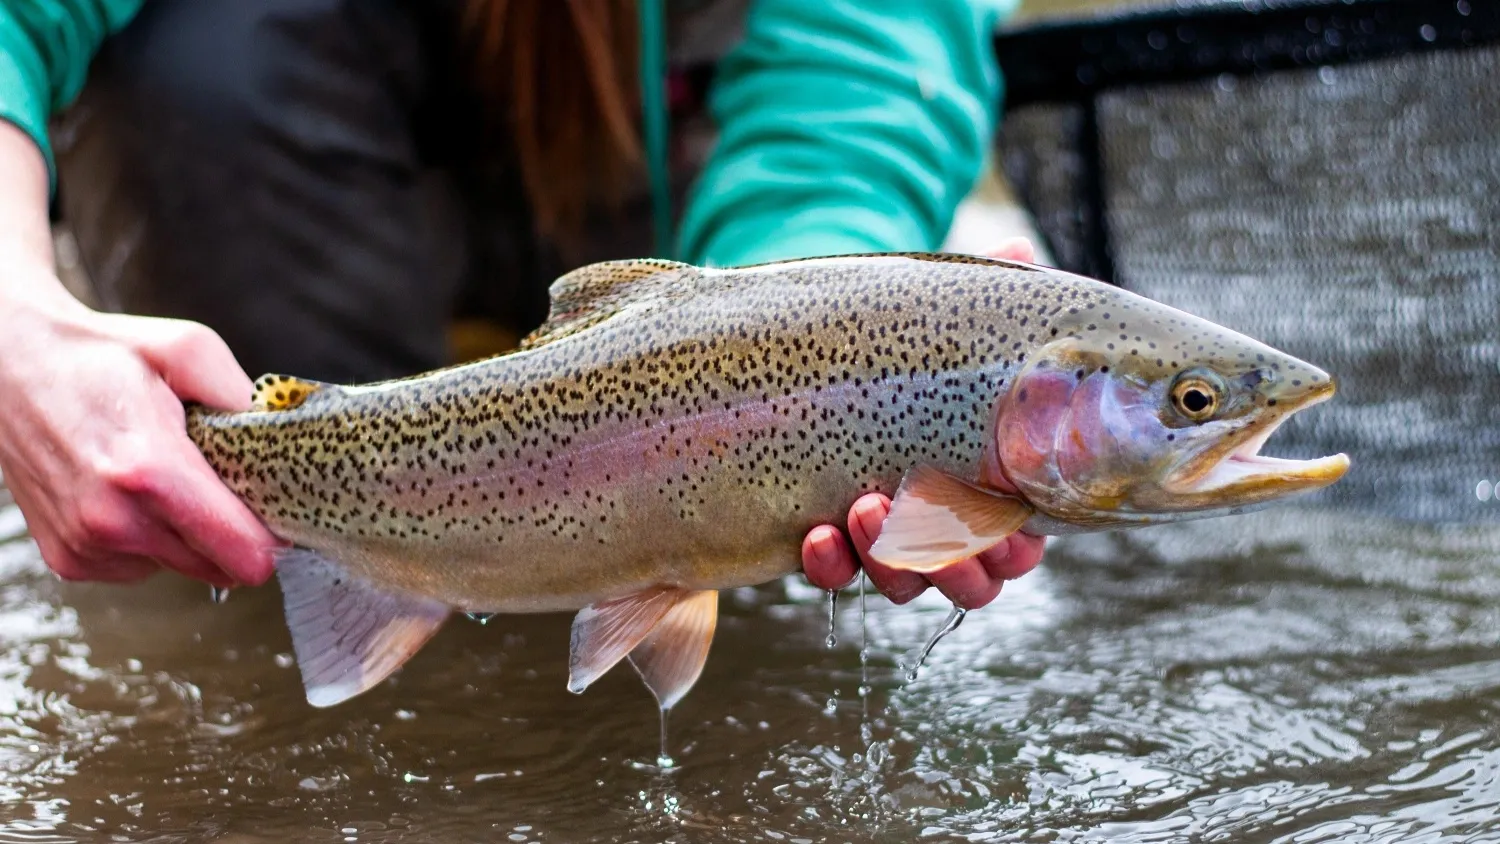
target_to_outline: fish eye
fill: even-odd
[[[1203,422],[1212,418],[1218,411],[1223,391],[1223,387],[1218,378],[1210,373],[1198,371],[1190,371],[1182,374],[1174,383],[1170,392],[1173,405],[1179,414],[1193,422]]]

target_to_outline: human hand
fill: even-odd
[[[280,543],[223,483],[185,433],[184,399],[228,410],[247,409],[253,385],[216,333],[193,322],[99,313],[69,297],[47,267],[13,261],[0,264],[0,335],[5,338],[0,365],[0,469],[49,568],[63,579],[127,582],[145,578],[163,566],[218,587],[261,584],[272,574],[271,550]]]
[[[996,599],[1005,581],[1027,574],[1041,561],[1045,539],[1017,532],[986,552],[928,575],[890,569],[868,556],[890,507],[890,498],[879,493],[862,496],[851,508],[848,517],[848,533],[853,542],[853,554],[843,534],[832,525],[819,525],[807,533],[802,546],[804,572],[810,582],[825,590],[837,590],[852,582],[861,564],[876,588],[894,603],[903,604],[915,599],[930,586],[935,586],[954,604],[965,609],[977,609]],[[1010,238],[988,254],[992,257],[1029,263],[1035,262],[1035,249],[1027,238]],[[1017,492],[1003,477],[992,481],[1002,492]]]

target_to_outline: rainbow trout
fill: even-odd
[[[856,497],[875,490],[895,495],[872,556],[896,568],[931,573],[995,545],[1017,530],[1047,536],[1237,513],[1335,482],[1349,466],[1344,454],[1303,462],[1260,456],[1259,447],[1289,415],[1332,396],[1334,381],[1312,365],[1220,326],[1095,280],[1019,263],[943,254],[889,254],[790,261],[736,269],[708,269],[653,259],[582,267],[553,283],[550,319],[511,353],[410,378],[349,387],[271,374],[258,380],[254,409],[239,414],[190,409],[187,431],[222,478],[291,548],[278,552],[277,572],[307,698],[313,706],[331,706],[369,689],[408,660],[454,611],[473,614],[574,611],[568,687],[578,693],[623,659],[634,665],[664,709],[678,702],[699,677],[715,629],[718,590],[762,583],[800,570],[800,539],[818,523],[840,524]],[[995,488],[1004,477],[1019,494]]]

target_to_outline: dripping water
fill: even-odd
[[[868,699],[871,689],[868,678],[868,666],[869,654],[866,615],[866,579],[862,571],[858,580],[859,618],[860,622],[860,647],[859,651],[860,671],[860,682],[858,693],[862,701],[862,734],[865,741],[869,741],[868,733],[869,703]]]
[[[226,587],[223,588],[215,586],[211,586],[211,599],[214,604],[222,604],[227,601],[230,593],[230,589]]]
[[[966,611],[954,604],[942,626],[929,638],[919,654],[915,662],[906,672],[906,678],[908,682],[915,681],[918,676],[918,672],[938,642],[958,627],[966,615]]]
[[[656,762],[659,769],[664,770],[669,770],[675,767],[675,762],[668,753],[668,732],[667,725],[668,709],[664,707],[659,707],[660,727],[660,739],[659,752]]]
[[[491,612],[470,612],[465,614],[467,618],[482,625],[486,625],[496,614]]]
[[[828,590],[828,631],[825,641],[826,648],[833,648],[837,645],[836,626],[836,615],[838,590]],[[828,715],[833,715],[837,712],[839,691],[836,687],[831,696],[825,703],[824,712]]]
[[[831,649],[837,645],[836,626],[836,610],[837,606],[838,590],[828,590],[828,633],[825,642],[826,646]]]

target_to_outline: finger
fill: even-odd
[[[207,583],[220,588],[231,588],[239,585],[236,579],[188,546],[181,537],[168,530],[155,531],[151,538],[149,556],[162,566],[189,578]]]
[[[134,342],[146,360],[180,399],[204,403],[210,407],[226,410],[247,410],[251,404],[253,384],[220,336],[206,326],[185,320],[155,319],[145,323],[145,331],[137,318],[125,325],[134,335]]]
[[[260,585],[270,578],[274,568],[272,551],[283,545],[223,483],[197,451],[181,456],[182,471],[168,480],[156,482],[144,491],[154,513],[172,526],[188,548],[239,584]]]
[[[160,570],[160,566],[151,560],[139,556],[127,554],[111,554],[97,557],[75,553],[60,540],[53,537],[50,532],[38,531],[33,536],[45,564],[56,576],[65,581],[76,582],[96,581],[114,583],[131,583],[146,579]]]
[[[927,579],[957,606],[971,610],[980,608],[994,600],[1000,593],[1004,581],[990,576],[978,558],[970,558],[927,575]]]
[[[1044,538],[1018,532],[1008,537],[1006,541],[980,554],[979,559],[989,577],[1000,580],[1013,580],[1027,574],[1039,564],[1042,558],[1045,544]]]
[[[880,494],[870,494],[859,499],[851,509],[848,518],[849,534],[867,575],[878,590],[894,603],[903,604],[919,596],[928,586],[927,580],[918,574],[892,569],[872,559],[869,555],[869,550],[878,535],[882,523],[889,510],[889,499]]]
[[[814,586],[829,591],[835,591],[850,585],[858,573],[858,567],[851,550],[840,531],[828,525],[821,525],[811,530],[805,538],[801,549],[805,576]]]
[[[122,584],[139,582],[148,578],[162,569],[160,565],[146,558],[125,556],[116,556],[102,559],[68,558],[49,560],[49,568],[62,580],[73,582],[85,582],[89,581]]]
[[[1034,263],[1036,258],[1034,245],[1027,237],[1012,237],[1003,241],[993,250],[988,253],[989,257],[1026,263]]]

